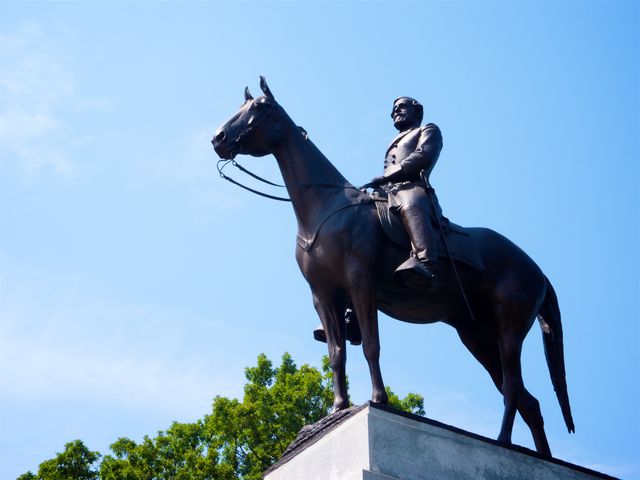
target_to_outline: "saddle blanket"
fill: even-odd
[[[463,263],[479,270],[484,270],[484,265],[481,256],[473,239],[467,229],[451,222],[443,216],[441,222],[446,237],[446,241],[450,252],[454,260]],[[399,215],[390,211],[388,201],[380,199],[375,201],[379,219],[383,229],[392,242],[408,251],[411,249],[411,245],[410,240]],[[435,233],[438,239],[438,253],[440,258],[447,258],[447,250],[444,244],[440,230],[436,225],[434,225]]]

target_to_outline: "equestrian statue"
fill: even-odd
[[[462,342],[488,372],[504,399],[504,410],[498,441],[510,445],[516,411],[521,415],[531,432],[538,453],[551,457],[538,400],[525,388],[520,367],[523,341],[536,319],[541,327],[547,364],[568,432],[575,432],[565,378],[562,324],[556,295],[549,280],[529,256],[507,238],[487,228],[462,228],[444,217],[428,178],[442,147],[442,136],[436,124],[422,126],[423,106],[410,97],[397,98],[391,115],[399,132],[386,153],[384,173],[359,189],[347,181],[276,101],[264,78],[259,78],[263,95],[254,99],[245,88],[245,100],[239,110],[215,132],[212,143],[221,161],[232,162],[239,153],[258,157],[273,154],[280,168],[298,224],[295,256],[303,276],[307,280],[322,327],[315,337],[327,341],[334,386],[334,410],[349,408],[346,377],[346,340],[361,344],[370,370],[373,403],[388,403],[379,363],[380,350],[378,311],[403,322],[422,324],[443,322],[455,328]]]

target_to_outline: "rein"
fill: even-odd
[[[242,172],[263,183],[280,188],[289,188],[304,189],[312,187],[348,189],[360,190],[356,187],[342,184],[320,183],[310,183],[288,186],[275,183],[263,178],[247,169],[234,160],[226,160],[222,159],[217,162],[217,167],[220,177],[242,188],[260,196],[271,199],[280,201],[291,202],[291,198],[280,197],[268,194],[249,187],[226,175],[222,170],[229,164],[237,168]]]
[[[217,167],[220,177],[246,190],[263,197],[274,200],[287,202],[291,202],[290,198],[276,196],[262,192],[247,186],[223,173],[223,169],[229,164],[237,168],[245,174],[265,184],[279,188],[290,188],[303,189],[311,187],[351,189],[359,190],[356,187],[342,184],[316,183],[311,183],[296,185],[284,185],[275,183],[265,179],[245,168],[233,159],[222,159],[217,162]],[[250,133],[251,133],[269,117],[264,114],[256,121],[252,121],[250,126],[248,122],[248,116],[245,116],[240,133],[233,143],[239,146]],[[306,139],[308,134],[302,127],[298,127],[302,132]],[[268,106],[274,108],[273,104]]]
[[[247,169],[234,160],[228,160],[222,159],[217,162],[217,168],[219,173],[222,178],[242,188],[258,195],[266,198],[280,201],[291,202],[291,198],[279,197],[265,193],[246,186],[225,174],[223,170],[226,166],[230,164],[251,177],[263,183],[280,188],[287,188],[287,186],[275,183],[265,179]],[[364,203],[370,203],[373,199],[369,197],[364,201],[350,203],[342,206],[329,213],[319,224],[313,233],[310,238],[306,239],[298,234],[297,237],[299,246],[306,251],[309,251],[313,246],[319,231],[326,221],[340,211],[360,205]],[[312,187],[350,189],[361,190],[353,186],[339,184],[319,183],[309,183],[297,185],[289,185],[288,188],[295,188],[302,189]]]
[[[291,198],[280,197],[261,192],[245,185],[226,175],[222,170],[229,164],[237,168],[244,173],[261,182],[266,184],[280,188],[285,188],[285,186],[267,180],[251,172],[243,167],[233,159],[228,160],[222,159],[218,161],[216,166],[219,173],[220,177],[246,190],[263,197],[274,200],[286,202],[291,202]],[[243,124],[240,133],[233,143],[239,146],[246,136],[254,130],[255,130],[257,126],[265,121],[265,116],[263,115],[260,119],[259,123],[255,123],[250,127],[248,127],[247,120],[248,117],[245,116]]]
[[[228,176],[222,170],[229,164],[237,168],[241,171],[247,174],[263,183],[284,189],[284,185],[277,184],[263,178],[247,170],[234,160],[219,160],[217,163],[217,168],[219,173],[222,178],[242,188],[260,196],[274,200],[287,202],[291,202],[290,198],[274,196],[248,187]],[[224,165],[220,166],[221,162]]]

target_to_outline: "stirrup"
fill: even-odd
[[[362,339],[360,330],[355,317],[355,313],[352,313],[353,317],[352,316],[351,321],[347,321],[346,326],[346,340],[348,340],[350,344],[356,346],[362,344]],[[314,340],[324,343],[327,343],[326,334],[321,323],[313,331],[313,336]]]
[[[422,291],[431,291],[436,290],[439,286],[439,278],[433,267],[421,262],[413,256],[399,266],[394,272],[392,277],[395,282],[402,287]]]

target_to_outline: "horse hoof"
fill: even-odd
[[[339,402],[334,402],[333,406],[332,413],[349,408],[349,402],[347,401],[337,401]]]
[[[373,394],[371,402],[374,404],[379,404],[384,405],[388,404],[388,396],[386,392],[384,390],[382,394]]]

